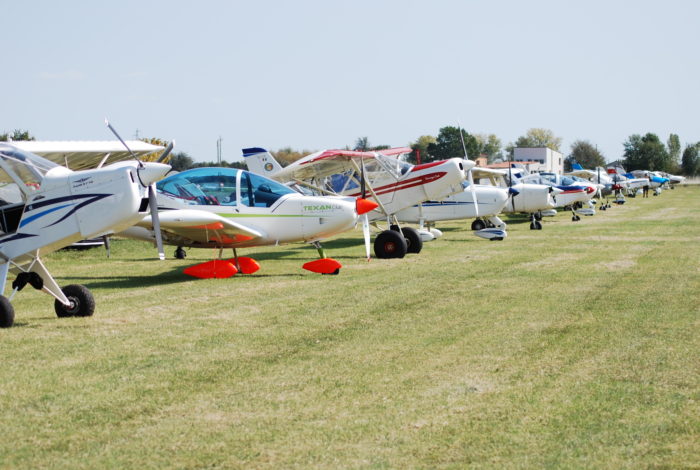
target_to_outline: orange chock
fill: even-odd
[[[307,270],[317,273],[324,274],[335,274],[339,271],[342,266],[339,262],[331,258],[323,258],[317,260],[305,263],[302,267]]]
[[[234,276],[238,271],[234,265],[229,260],[213,260],[208,262],[202,263],[188,267],[183,272],[188,275],[201,279],[220,278],[228,278]]]
[[[255,260],[249,257],[238,257],[238,265],[242,274],[252,274],[256,272],[260,269],[259,263]],[[235,259],[230,259],[229,262],[235,266],[236,264]]]

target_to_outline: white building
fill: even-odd
[[[563,173],[563,154],[546,147],[515,147],[514,152],[513,161],[518,162],[535,162],[538,164],[528,166],[531,172],[551,172],[559,174]]]

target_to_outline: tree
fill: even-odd
[[[686,145],[682,155],[681,166],[683,174],[687,176],[695,176],[700,174],[700,143]]]
[[[7,133],[0,134],[0,141],[10,141],[8,140],[17,141],[34,141],[35,137],[30,134],[28,130],[16,129],[11,133]]]
[[[460,134],[460,130],[463,137],[467,152],[467,158],[475,158],[479,153],[479,145],[476,138],[468,133],[463,129],[451,126],[441,128],[435,142],[428,145],[427,152],[429,158],[424,159],[420,157],[424,161],[442,160],[456,157],[461,158],[465,157]]]
[[[413,150],[409,157],[409,163],[417,163],[420,156],[420,162],[429,161],[432,159],[428,151],[428,146],[431,144],[436,144],[437,142],[436,137],[429,135],[421,136],[414,142],[409,145]]]
[[[597,148],[588,141],[576,140],[571,146],[571,154],[564,160],[564,171],[571,171],[573,163],[578,163],[585,168],[592,169],[600,166],[604,167],[606,163],[604,156],[599,152]]]
[[[364,136],[366,137],[360,137],[356,140],[354,148],[354,150],[359,151],[364,151],[369,150],[369,142],[368,137]]]
[[[509,144],[506,148],[506,150],[511,157],[515,147],[546,147],[558,152],[560,151],[561,141],[563,140],[559,137],[556,137],[551,130],[542,128],[530,128],[524,136],[520,136],[516,141],[515,144]]]
[[[170,143],[160,138],[151,137],[153,138],[143,138],[139,140],[154,145],[165,147]],[[156,151],[158,152],[153,152],[140,157],[140,160],[145,161],[156,161],[161,155],[163,151]],[[162,163],[169,163],[173,156],[172,152]]]
[[[475,137],[477,140],[479,147],[478,152],[479,156],[483,155],[487,157],[489,163],[490,163],[497,159],[503,159],[503,154],[501,150],[502,146],[501,140],[494,134],[476,134]]]
[[[674,173],[678,172],[680,162],[681,152],[681,145],[680,140],[678,135],[671,133],[667,141],[667,147],[669,158],[669,172]]]
[[[170,157],[168,162],[171,166],[173,171],[183,171],[194,167],[194,162],[188,154],[184,152],[174,152]]]
[[[647,133],[644,137],[637,134],[632,135],[624,144],[625,167],[630,171],[639,169],[644,170],[671,172],[670,158],[665,146],[660,140],[658,136],[652,133]]]

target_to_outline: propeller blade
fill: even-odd
[[[158,163],[162,163],[169,155],[173,149],[174,147],[174,141],[175,140],[171,141],[163,152],[156,161]]]
[[[370,251],[370,229],[368,217],[367,213],[364,213],[362,220],[363,228],[363,232],[367,261],[369,262],[371,258]]]
[[[109,122],[105,117],[105,123],[110,130],[124,146],[133,158],[139,162],[140,164],[140,160],[138,158],[128,146],[118,133],[112,126]]]
[[[365,170],[364,159],[361,159],[361,198],[364,199],[366,198],[366,191],[365,174]]]
[[[479,213],[477,197],[474,184],[472,172],[473,171],[469,170],[468,175],[469,185],[474,205],[476,217],[479,217]]]
[[[154,184],[150,185],[148,190],[149,200],[149,204],[151,215],[152,222],[154,233],[156,240],[156,244],[160,260],[164,260],[165,257],[159,219],[158,208],[156,194],[154,188]]]

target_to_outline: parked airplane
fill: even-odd
[[[10,327],[14,321],[14,309],[11,302],[15,294],[28,284],[54,297],[57,317],[93,315],[95,303],[91,292],[82,285],[70,285],[60,288],[43,263],[40,257],[79,240],[124,229],[141,219],[149,209],[149,186],[170,171],[170,165],[133,161],[116,163],[93,170],[73,171],[43,158],[25,151],[11,143],[0,143],[0,180],[17,188],[15,199],[0,201],[0,282],[4,291],[9,272],[18,275],[12,283],[13,291],[9,297],[0,294],[0,327]],[[13,191],[4,191],[3,195],[11,195]]]
[[[472,172],[476,181],[483,183],[488,181],[491,185],[508,189],[510,193],[510,198],[501,212],[510,214],[519,213],[525,213],[530,215],[531,222],[530,230],[542,230],[541,220],[543,215],[553,211],[556,215],[555,206],[557,208],[556,195],[564,191],[552,186],[540,184],[516,182],[515,173],[509,170],[483,168],[475,167]],[[472,228],[476,229],[473,223]]]
[[[375,255],[380,258],[402,258],[407,253],[417,253],[421,251],[423,241],[419,232],[411,227],[400,227],[396,214],[401,210],[428,200],[439,200],[463,190],[462,183],[465,179],[465,171],[474,166],[473,162],[455,158],[418,165],[412,165],[395,157],[413,150],[404,147],[366,152],[343,150],[325,150],[303,157],[283,169],[269,152],[261,148],[242,149],[246,164],[251,171],[268,176],[280,182],[295,183],[321,193],[350,195],[354,197],[363,196],[367,192],[379,205],[378,209],[370,213],[363,223],[365,241],[369,239],[369,221],[387,220],[390,229],[384,230],[376,237],[374,245]],[[433,237],[426,232],[426,236]]]
[[[592,197],[598,192],[598,186],[574,180],[569,177],[558,175],[554,173],[543,172],[527,175],[520,179],[520,182],[550,185],[563,191],[556,196],[557,207],[570,207],[573,213],[572,220],[575,221],[581,220],[578,214],[583,215],[591,216],[595,214],[595,210],[591,201]],[[584,203],[589,206],[585,208],[581,207]]]
[[[230,168],[196,168],[172,175],[157,183],[157,194],[160,219],[160,231],[155,230],[150,215],[119,235],[142,240],[156,241],[156,235],[160,233],[164,243],[176,246],[175,257],[185,258],[183,247],[218,248],[221,256],[223,248],[233,248],[235,259],[226,261],[219,259],[186,268],[185,273],[199,278],[229,277],[239,272],[247,274],[257,271],[260,267],[254,259],[237,256],[237,248],[273,245],[296,242],[307,242],[317,247],[321,259],[307,263],[303,267],[311,271],[326,274],[336,274],[342,266],[335,260],[326,257],[320,244],[321,240],[353,228],[361,215],[377,207],[376,203],[360,198],[352,197],[303,195],[277,182],[247,171]]]
[[[507,189],[492,186],[473,184],[463,182],[463,191],[438,201],[429,200],[417,205],[398,211],[395,216],[402,222],[419,224],[421,230],[425,225],[429,227],[440,221],[467,219],[475,219],[471,226],[477,236],[492,240],[501,240],[507,236],[506,225],[498,216],[508,201],[509,193]],[[474,196],[476,194],[476,205]]]

